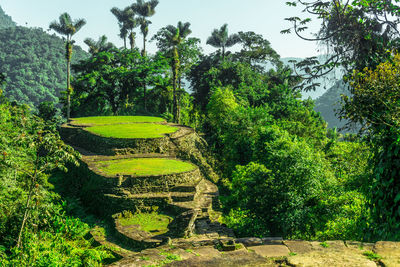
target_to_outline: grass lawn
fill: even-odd
[[[176,127],[172,127],[168,125],[148,123],[133,123],[131,124],[122,124],[108,125],[96,126],[85,128],[90,132],[106,137],[121,138],[157,138],[162,137],[166,134],[175,132],[179,129]]]
[[[166,174],[179,173],[189,171],[194,169],[196,167],[194,165],[182,161],[163,158],[133,158],[129,159],[125,159],[106,161],[100,161],[95,163],[95,166],[100,170],[108,175],[112,176],[117,174],[128,175],[144,176],[151,175],[162,175]]]
[[[174,219],[169,216],[153,212],[151,213],[138,213],[124,217],[119,218],[119,221],[122,226],[140,225],[140,230],[148,232],[154,234],[162,234],[167,232],[169,223]]]
[[[88,117],[74,118],[70,119],[72,120],[71,124],[74,125],[89,125],[87,126],[96,125],[105,125],[123,123],[134,123],[155,122],[162,122],[166,121],[162,118],[157,117],[141,116],[97,116],[95,117]]]

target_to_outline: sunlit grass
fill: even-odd
[[[106,174],[111,176],[119,174],[124,175],[134,175],[138,176],[157,175],[162,175],[175,173],[179,173],[189,171],[194,169],[196,167],[194,165],[182,161],[163,158],[134,158],[132,159],[126,159],[106,161],[100,161],[95,163],[96,167],[100,170]]]
[[[162,122],[166,121],[162,118],[157,117],[141,116],[96,116],[94,117],[88,117],[74,118],[70,119],[72,120],[71,124],[76,125],[83,125],[87,126],[96,125],[105,125],[123,123],[134,123],[155,122]]]
[[[119,222],[122,226],[139,225],[139,229],[153,234],[162,234],[168,232],[168,226],[173,219],[172,217],[154,212],[150,213],[138,213],[124,217],[119,218]]]
[[[165,136],[165,134],[170,133],[176,132],[179,128],[169,126],[169,125],[150,123],[133,123],[131,124],[123,124],[107,125],[88,127],[87,129],[88,131],[105,137],[122,138],[157,138]]]

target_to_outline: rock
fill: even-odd
[[[211,247],[200,247],[202,248],[195,249],[194,252],[195,253],[201,256],[208,256],[209,258],[220,257],[221,257],[221,253],[218,250]]]
[[[353,249],[368,251],[372,251],[375,245],[374,243],[367,243],[355,241],[345,241],[345,244],[348,248]]]
[[[169,228],[170,232],[179,237],[189,237],[192,235],[195,225],[194,223],[196,219],[198,214],[198,210],[189,210],[175,217],[175,218],[169,226]]]
[[[382,257],[381,262],[382,262],[384,266],[391,267],[399,267],[400,265],[400,243],[396,242],[388,242],[380,241],[375,244],[373,251],[377,254]]]
[[[328,245],[329,248],[337,250],[345,250],[347,248],[344,243],[344,241],[337,240],[335,241],[328,241],[324,242]]]
[[[279,257],[288,256],[290,252],[288,248],[284,245],[263,245],[259,246],[255,246],[251,248],[252,251],[253,249],[255,253],[263,257]]]
[[[246,238],[239,238],[235,239],[236,244],[237,243],[241,243],[247,247],[254,246],[262,245],[263,243],[261,239],[259,238],[252,237],[248,237]]]
[[[219,239],[218,249],[222,251],[234,251],[236,247],[236,244],[234,240],[232,239],[221,239],[220,241]]]
[[[172,266],[189,267],[223,267],[227,266],[232,267],[262,267],[277,266],[274,264],[268,263],[266,259],[256,254],[248,252],[244,250],[237,251],[227,252],[217,257],[215,257],[208,255],[196,257],[193,257],[187,260],[181,261],[176,261],[163,266],[167,267]]]
[[[283,244],[283,238],[281,237],[265,237],[261,239],[263,244],[274,244],[279,245]]]
[[[282,242],[289,248],[289,250],[293,253],[298,253],[296,254],[303,253],[301,254],[307,253],[312,251],[312,248],[310,243],[306,241],[294,240],[286,240]]]

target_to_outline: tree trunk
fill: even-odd
[[[39,156],[37,152],[36,155],[35,169],[32,177],[31,186],[30,186],[28,198],[25,206],[25,210],[23,219],[22,223],[18,237],[17,244],[17,248],[20,248],[22,244],[22,236],[25,225],[29,215],[30,202],[33,194],[36,182],[37,174],[38,170]]]
[[[173,115],[174,121],[175,123],[179,123],[178,105],[177,98],[177,85],[178,81],[179,65],[179,57],[178,52],[176,47],[174,47],[174,55],[173,70],[172,68],[173,74]]]
[[[222,56],[223,62],[225,59],[225,48],[226,47],[222,46]]]
[[[135,36],[134,32],[131,32],[129,36],[130,43],[131,49],[132,50],[133,50],[135,45]]]
[[[72,45],[68,39],[66,46],[66,50],[67,68],[67,120],[71,119],[70,118],[70,108],[71,102],[70,104],[72,89],[70,83],[70,70],[72,51]]]
[[[123,38],[124,42],[124,48],[126,49],[127,48],[126,37]]]
[[[144,110],[147,111],[147,101],[146,90],[147,92],[146,84],[147,83],[143,82],[143,86],[144,100]]]
[[[143,46],[142,55],[143,57],[146,56],[146,37],[147,36],[143,35]]]

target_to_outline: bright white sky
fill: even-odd
[[[252,31],[262,35],[271,42],[272,47],[283,57],[301,57],[314,56],[320,54],[315,43],[304,41],[292,34],[283,36],[280,31],[291,26],[284,18],[294,16],[307,17],[305,13],[301,14],[299,9],[284,5],[287,0],[161,0],[156,9],[156,13],[151,19],[149,38],[161,28],[169,24],[176,25],[178,21],[191,22],[192,36],[201,39],[203,50],[208,53],[216,50],[205,43],[214,28],[218,28],[225,23],[229,24],[228,28],[230,33],[241,31]],[[47,30],[50,22],[57,19],[62,12],[68,12],[73,19],[80,18],[86,19],[87,23],[73,38],[87,51],[87,47],[82,41],[88,37],[97,40],[99,36],[105,34],[109,40],[118,46],[122,46],[123,42],[118,36],[119,30],[116,18],[111,14],[110,9],[114,7],[123,8],[133,3],[135,0],[70,0],[66,1],[56,0],[0,0],[0,6],[19,26],[40,27]],[[141,48],[142,36],[137,34],[137,43]],[[155,44],[149,44],[149,51],[155,51]],[[314,23],[314,33],[318,28],[318,24]]]

